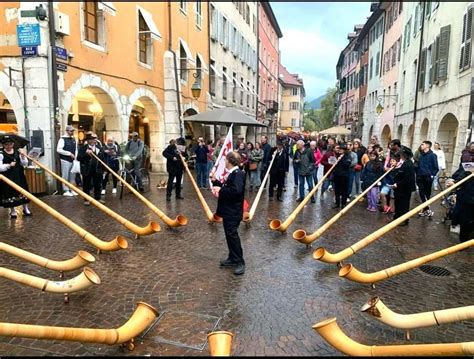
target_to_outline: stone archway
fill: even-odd
[[[398,127],[397,134],[397,138],[401,141],[402,141],[403,131],[403,126],[401,123]]]
[[[426,118],[425,118],[422,123],[420,128],[419,141],[417,142],[421,143],[422,141],[429,140],[428,136],[429,130],[429,120]]]
[[[78,120],[77,118],[71,119],[71,108],[74,112],[76,106],[81,106],[77,102],[79,97],[83,96],[90,101],[100,105],[100,112],[90,112],[94,118],[94,127],[97,120],[97,130],[108,137],[113,137],[116,142],[121,143],[127,140],[126,131],[128,128],[128,117],[124,112],[128,104],[128,98],[125,96],[120,96],[114,87],[110,87],[108,83],[97,76],[85,73],[63,94],[61,110],[63,116],[62,129],[66,124],[72,120],[72,124]],[[86,108],[81,109],[77,108],[78,112]]]
[[[131,128],[127,127],[129,133],[135,131],[139,132],[140,136],[149,147],[150,151],[150,160],[152,172],[165,172],[165,162],[162,153],[166,146],[166,140],[165,142],[166,132],[161,105],[153,92],[144,88],[137,88],[129,97],[129,104],[127,107],[127,114],[130,119],[132,117],[132,113],[139,117],[138,121],[136,124],[138,128]]]
[[[459,122],[455,116],[451,113],[449,113],[444,116],[439,125],[437,133],[437,141],[441,146],[445,154],[446,162],[446,168],[449,174],[451,172],[453,163],[453,158],[455,153],[459,152],[456,147],[457,143],[458,132],[459,126]]]
[[[391,140],[391,130],[389,125],[388,124],[384,126],[384,127],[381,134],[381,144],[382,148],[386,149]]]
[[[372,138],[373,135],[374,125],[371,125],[369,131],[368,140],[367,138],[367,143],[369,143],[371,138]]]
[[[245,137],[247,142],[252,142],[255,146],[256,139],[256,135],[255,126],[247,126],[246,137]]]
[[[405,143],[407,143],[407,146],[411,148],[412,148],[413,144],[414,127],[413,124],[411,124],[408,129],[406,136]]]
[[[23,101],[18,91],[15,87],[10,87],[10,80],[8,76],[4,73],[0,71],[0,92],[5,98],[9,103],[12,111],[13,111],[18,129],[19,134],[25,135],[25,117],[23,105]]]

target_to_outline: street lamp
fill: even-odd
[[[378,102],[379,102],[376,108],[376,111],[378,115],[380,115],[384,108],[381,103],[382,102],[384,97],[389,97],[387,98],[393,97],[395,98],[395,102],[399,101],[398,100],[398,95],[379,95],[377,98]]]
[[[197,71],[192,74],[195,79],[195,80],[191,88],[192,95],[196,100],[200,97],[202,88],[201,87],[200,81],[197,79],[200,78],[200,73],[197,72],[199,71]],[[194,71],[199,69],[189,69],[183,68],[179,70],[182,72],[185,71]]]

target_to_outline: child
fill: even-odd
[[[394,213],[394,201],[392,201],[392,205],[390,207],[390,198],[394,198],[394,194],[393,190],[390,186],[394,184],[395,171],[393,169],[382,181],[382,187],[380,191],[381,203],[381,209],[384,213],[388,214],[390,213]],[[391,157],[390,160],[390,166],[385,168],[385,171],[388,171],[391,166],[396,166],[398,161],[398,157]]]
[[[366,189],[374,183],[383,173],[383,163],[379,160],[377,151],[372,151],[369,155],[369,161],[364,168],[361,175],[362,185],[362,190]],[[368,205],[367,210],[373,212],[377,212],[377,204],[379,196],[379,188],[377,183],[367,194]]]

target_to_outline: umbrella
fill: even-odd
[[[226,107],[203,112],[198,114],[185,117],[183,121],[191,122],[208,124],[217,125],[229,125],[233,123],[234,125],[251,126],[257,126],[266,127],[265,125],[251,117],[245,114],[241,111],[233,107]]]
[[[5,138],[11,138],[15,143],[15,147],[20,148],[25,147],[30,141],[25,138],[14,133],[6,132],[0,132],[0,142]]]
[[[334,126],[336,127],[332,127],[319,132],[321,134],[344,135],[348,135],[352,132],[350,130],[342,126]]]

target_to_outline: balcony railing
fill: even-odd
[[[279,109],[278,102],[271,100],[266,100],[265,102],[266,108],[266,112],[272,114],[274,114],[278,112],[278,107]]]

